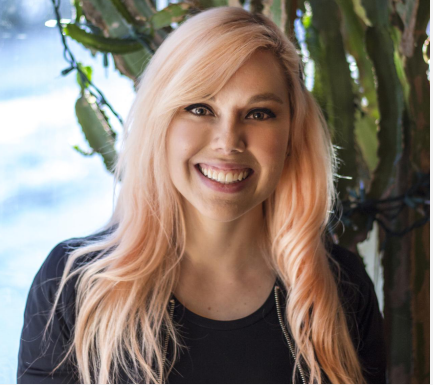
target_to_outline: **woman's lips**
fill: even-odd
[[[200,170],[198,164],[193,167],[197,170],[198,175],[200,179],[205,185],[214,190],[219,192],[234,193],[239,192],[245,188],[249,183],[254,173],[254,172],[251,168],[248,175],[244,180],[239,182],[228,184],[223,184],[214,180],[207,178]]]

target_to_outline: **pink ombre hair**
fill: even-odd
[[[103,229],[115,228],[103,238],[85,244],[71,252],[57,294],[51,317],[67,280],[77,274],[76,324],[68,355],[75,353],[81,382],[114,383],[121,367],[132,382],[157,383],[163,365],[161,333],[168,331],[174,344],[174,363],[181,345],[175,326],[170,320],[167,305],[178,279],[180,263],[185,251],[186,227],[179,194],[169,178],[166,151],[166,136],[171,120],[180,107],[215,95],[257,49],[268,50],[276,56],[286,74],[291,113],[289,141],[287,145],[292,155],[287,158],[281,178],[274,192],[263,204],[266,228],[261,246],[272,267],[287,289],[285,320],[290,326],[297,348],[297,360],[302,360],[308,371],[310,383],[321,383],[325,374],[332,383],[365,383],[357,354],[352,342],[329,262],[332,258],[325,248],[325,231],[335,199],[334,179],[337,162],[326,123],[318,106],[300,78],[300,59],[293,44],[270,19],[236,7],[219,7],[206,10],[188,19],[166,39],[149,62],[140,80],[136,98],[126,123],[123,145],[115,169],[116,180],[122,183],[112,217]],[[74,268],[77,259],[91,253],[97,253],[95,258]]]

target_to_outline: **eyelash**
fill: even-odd
[[[266,119],[252,119],[255,120],[264,121],[273,118],[277,117],[276,116],[272,111],[266,108],[258,108],[260,109],[255,109],[251,111],[247,114],[247,116],[254,112],[262,112],[268,115],[270,117]],[[199,107],[204,108],[210,111],[209,107],[203,104],[195,104],[185,108],[184,110],[189,112],[194,109],[199,108]],[[199,116],[208,116],[206,115],[201,115],[192,113],[194,114],[192,115]]]

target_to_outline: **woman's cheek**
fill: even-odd
[[[184,156],[193,155],[198,152],[203,144],[204,139],[200,129],[199,125],[189,122],[185,121],[181,121],[173,127],[173,136],[172,138],[173,146],[178,148],[182,152]]]
[[[261,155],[261,157],[269,163],[279,162],[281,156],[282,158],[286,151],[287,144],[287,140],[286,135],[279,133],[278,135],[267,132],[256,136],[254,139],[254,146]]]
[[[176,122],[171,125],[168,134],[167,144],[168,142],[167,154],[171,164],[175,163],[179,166],[185,161],[187,160],[188,155],[191,144],[190,140],[193,137],[192,130],[188,129],[187,125],[180,123]]]

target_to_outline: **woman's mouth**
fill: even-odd
[[[221,192],[232,192],[230,193],[238,192],[248,185],[254,173],[253,169],[222,171],[217,171],[214,169],[206,168],[205,165],[196,164],[194,167],[203,183],[214,190]]]
[[[231,184],[238,183],[248,178],[252,174],[253,170],[251,169],[235,169],[227,171],[228,170],[216,170],[206,166],[206,165],[197,164],[199,171],[207,178],[217,182],[221,184]]]

